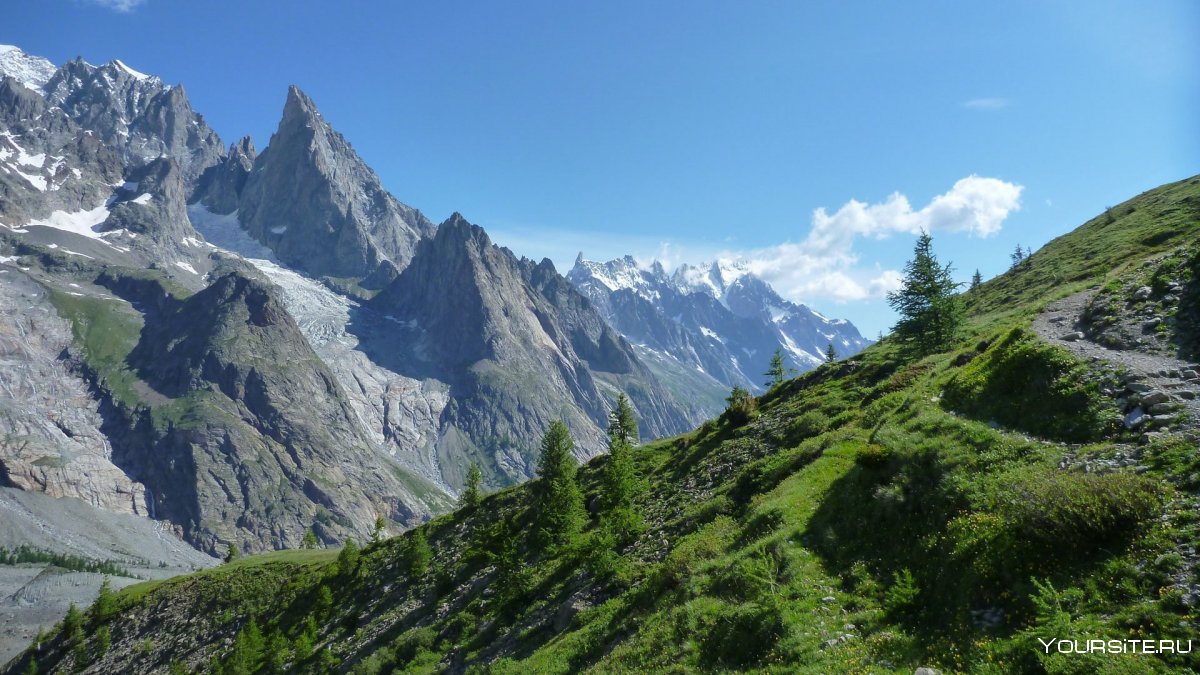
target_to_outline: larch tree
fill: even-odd
[[[562,421],[554,421],[550,426],[542,440],[538,471],[539,477],[533,486],[534,498],[535,533],[539,542],[552,548],[566,547],[574,543],[583,526],[586,516],[583,505],[582,493],[576,481],[577,464],[573,454],[574,445],[567,427]]]
[[[644,521],[635,508],[635,500],[644,490],[643,480],[633,462],[632,451],[638,438],[637,423],[632,407],[624,394],[619,394],[615,410],[611,414],[608,429],[608,447],[609,455],[602,478],[603,487],[601,524],[619,542],[625,542],[643,529]]]
[[[482,473],[477,463],[472,462],[467,473],[465,489],[460,498],[460,506],[471,508],[476,507],[482,498],[481,488],[482,482]]]
[[[907,263],[901,289],[888,293],[887,302],[901,317],[893,329],[893,334],[900,343],[921,354],[929,353],[948,344],[958,332],[962,321],[962,306],[956,291],[960,284],[953,281],[951,264],[941,265],[933,253],[931,236],[924,232],[919,236],[915,246],[913,259]]]

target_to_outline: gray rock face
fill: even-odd
[[[76,124],[97,134],[105,144],[121,150],[125,163],[130,166],[141,166],[164,155],[174,160],[180,166],[185,182],[190,184],[208,168],[220,160],[223,147],[216,133],[192,109],[182,86],[165,86],[159,78],[141,74],[116,61],[97,67],[78,59],[63,65],[44,86],[48,104],[62,109]]]
[[[245,551],[297,546],[308,526],[329,543],[368,535],[377,515],[408,524],[421,521],[446,502],[432,485],[414,496],[422,481],[375,451],[363,435],[344,394],[333,375],[313,351],[269,284],[233,271],[184,301],[173,301],[152,283],[108,283],[146,310],[146,326],[128,360],[147,387],[141,398],[150,404],[148,411],[117,405],[109,425],[123,428],[121,464],[153,490],[157,514],[182,525],[183,535],[201,549],[217,554],[232,541]]]
[[[443,416],[450,428],[443,431],[441,451],[482,455],[481,466],[499,467],[501,483],[524,478],[532,474],[531,457],[549,422],[564,417],[585,457],[603,449],[601,426],[617,390],[627,391],[639,413],[644,431],[652,436],[678,432],[695,421],[669,402],[664,392],[632,350],[549,264],[517,259],[510,251],[494,246],[483,230],[456,214],[439,226],[435,237],[421,242],[409,267],[370,303],[373,308],[412,328],[414,350],[398,356],[394,366],[412,377],[433,371],[450,384],[451,402]]]
[[[123,230],[152,240],[158,250],[169,249],[175,252],[187,250],[186,238],[197,239],[199,236],[190,223],[186,210],[186,190],[181,169],[169,158],[159,158],[135,170],[132,175],[133,180],[116,193],[110,207],[110,214],[98,229],[103,232]]]
[[[132,480],[112,462],[112,449],[102,429],[103,421],[98,404],[92,397],[85,382],[73,373],[61,357],[72,343],[71,325],[57,314],[50,302],[47,290],[23,274],[12,263],[0,264],[0,312],[5,318],[0,327],[0,484],[57,497],[74,497],[111,512],[148,516],[144,486]]]
[[[294,86],[289,89],[283,117],[268,146],[256,159],[239,201],[239,220],[253,236],[273,250],[281,261],[318,276],[363,279],[384,274],[387,282],[410,261],[419,239],[432,233],[433,225],[417,211],[399,202],[383,188],[377,176],[359,157],[347,141],[328,124],[307,96]]]
[[[252,170],[257,154],[251,138],[247,136],[230,146],[228,154],[222,163],[213,166],[202,176],[195,197],[212,213],[227,215],[237,210],[241,193]]]
[[[760,390],[764,372],[775,349],[783,349],[790,366],[807,371],[822,362],[827,344],[833,343],[840,356],[849,356],[870,344],[849,321],[828,319],[780,297],[767,283],[736,265],[717,263],[701,267],[683,266],[670,274],[657,262],[642,270],[631,256],[603,263],[584,260],[581,253],[567,277],[616,329],[635,343],[679,361],[682,365],[710,376],[717,387],[726,391],[734,385]]]

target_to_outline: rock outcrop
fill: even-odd
[[[406,267],[419,240],[433,231],[432,223],[418,211],[400,202],[384,189],[377,175],[365,164],[342,135],[333,129],[305,94],[293,85],[289,91],[282,118],[266,149],[257,157],[239,200],[239,221],[252,235],[272,249],[281,261],[317,276],[390,281],[395,271]]]

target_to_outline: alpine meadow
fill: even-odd
[[[641,4],[420,7],[389,3],[170,3],[165,0],[50,0],[4,11],[0,72],[0,674],[767,673],[1187,673],[1200,671],[1200,135],[1196,128],[1200,8],[1183,1],[1084,8],[1038,4],[883,7]]]

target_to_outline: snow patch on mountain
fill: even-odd
[[[256,240],[243,229],[238,219],[237,211],[227,214],[215,214],[199,203],[187,205],[187,213],[192,225],[207,241],[215,246],[237,254],[245,258],[277,262],[271,250]]]
[[[44,86],[56,72],[57,68],[54,64],[45,58],[28,55],[19,48],[12,45],[0,45],[0,76],[10,76],[22,83],[26,87],[40,92]]]
[[[114,59],[112,63],[119,69],[140,81],[149,79],[151,76],[148,75],[135,70],[131,68],[122,61],[118,59]]]

